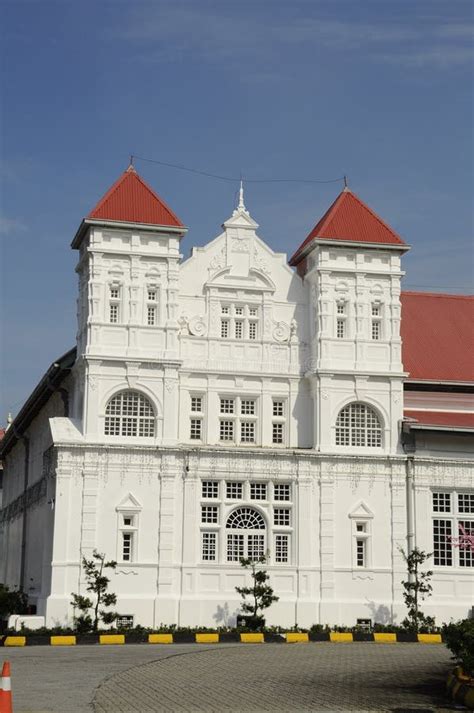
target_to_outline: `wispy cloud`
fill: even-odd
[[[137,44],[139,58],[147,61],[178,62],[191,58],[212,63],[230,62],[234,66],[285,58],[285,52],[292,52],[295,58],[304,50],[340,51],[363,54],[369,60],[397,63],[401,66],[447,68],[468,63],[474,59],[473,33],[474,24],[444,23],[442,19],[416,22],[367,22],[322,18],[311,15],[285,18],[269,14],[248,16],[229,11],[222,5],[181,3],[177,4],[138,5],[132,10],[127,27],[113,30],[115,37]]]
[[[0,234],[7,235],[16,232],[24,232],[27,228],[26,224],[22,221],[17,219],[12,219],[4,217],[0,217]]]

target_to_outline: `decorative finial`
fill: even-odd
[[[10,427],[13,421],[13,418],[11,413],[9,411],[7,418],[7,430]]]
[[[240,183],[239,198],[239,202],[238,209],[241,210],[246,210],[244,202],[244,196],[243,181],[241,178]]]
[[[346,175],[343,176],[344,184],[344,191],[349,191],[348,184],[348,180]]]
[[[133,154],[131,154],[130,157],[130,161],[129,165],[127,169],[128,172],[136,172],[136,171],[133,164],[134,158]]]

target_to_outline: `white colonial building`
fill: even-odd
[[[244,205],[243,194],[220,235],[182,262],[180,243],[187,228],[130,166],[81,224],[71,246],[78,251],[77,347],[53,363],[6,433],[1,446],[4,461],[3,542],[0,581],[23,588],[48,625],[72,621],[71,592],[85,591],[80,559],[96,549],[119,562],[110,587],[118,596],[118,610],[137,624],[221,625],[234,624],[241,600],[234,590],[247,579],[238,558],[268,552],[268,569],[278,601],[266,615],[270,625],[355,624],[358,619],[399,623],[405,616],[401,589],[406,570],[399,548],[419,547],[433,553],[434,593],[424,610],[441,621],[468,616],[474,601],[474,555],[451,545],[448,535],[474,530],[473,427],[472,298],[401,292],[402,257],[409,247],[346,187],[289,262],[257,237],[258,226]]]

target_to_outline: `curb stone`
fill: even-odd
[[[407,632],[388,633],[342,632],[285,632],[281,633],[265,632],[244,632],[240,633],[230,632],[196,632],[156,633],[150,634],[146,632],[140,633],[133,632],[129,634],[93,634],[71,635],[8,635],[0,637],[0,646],[7,647],[18,647],[39,645],[66,646],[92,644],[105,645],[148,644],[233,643],[297,643],[320,642],[343,643],[362,642],[385,643],[410,643],[433,644],[443,643],[442,634],[418,634]]]

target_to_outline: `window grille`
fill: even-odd
[[[382,447],[382,428],[381,423],[375,411],[370,407],[360,403],[352,403],[342,409],[339,414],[336,423],[336,445],[361,447],[365,446],[370,447]]]
[[[366,539],[357,539],[356,544],[356,561],[357,567],[366,567],[366,559],[365,555],[366,547]]]
[[[256,534],[249,534],[247,540],[247,556],[252,559],[257,559],[265,554],[265,539],[264,535]]]
[[[249,316],[257,316],[258,312],[258,309],[254,307],[250,307],[249,310]]]
[[[190,440],[202,440],[202,419],[196,419],[192,418],[190,421]]]
[[[458,493],[458,511],[461,513],[467,513],[474,514],[474,493]]]
[[[235,410],[235,403],[234,399],[220,399],[220,413],[223,414],[234,414]]]
[[[470,548],[464,547],[460,547],[458,551],[459,555],[459,567],[474,567],[474,551]],[[465,521],[467,520],[458,520],[459,535],[463,534],[461,528],[463,528],[465,534],[469,536],[470,535],[474,535],[474,520]]]
[[[153,437],[155,434],[155,417],[153,407],[151,403],[143,394],[133,391],[124,391],[113,397],[108,403],[106,409],[104,431],[105,435],[124,436],[130,437],[134,436],[147,437]]]
[[[240,529],[263,530],[265,529],[265,522],[261,514],[252,508],[239,508],[233,511],[228,517],[226,525],[227,529]]]
[[[227,420],[220,420],[219,426],[220,430],[219,436],[221,441],[228,442],[234,440],[234,422]]]
[[[471,549],[463,545],[463,535],[474,535],[474,492],[436,491],[432,493],[433,521],[433,561],[435,565],[444,566],[474,567],[474,557]],[[443,513],[446,517],[440,518],[438,513]]]
[[[274,486],[274,500],[279,501],[291,501],[291,485],[288,483],[275,483]]]
[[[380,316],[381,312],[381,310],[380,305],[376,304],[372,304],[371,311],[372,316],[376,317]]]
[[[233,534],[227,534],[227,561],[232,562],[238,562],[240,558],[244,556],[244,534]]]
[[[203,401],[202,397],[198,397],[194,396],[192,397],[191,398],[191,412],[196,413],[202,413],[202,409]]]
[[[256,404],[255,400],[242,400],[241,403],[241,408],[240,410],[241,414],[246,415],[255,415],[255,410]]]
[[[156,290],[152,289],[148,289],[147,292],[147,297],[148,301],[153,301],[154,303],[157,299],[157,294]]]
[[[218,506],[206,506],[201,506],[201,522],[209,524],[218,524]]]
[[[275,537],[275,561],[278,563],[287,563],[289,560],[289,536],[287,535],[277,534]]]
[[[239,482],[226,482],[226,499],[242,499],[243,495],[243,483]]]
[[[156,323],[156,307],[154,306],[148,306],[147,309],[147,322],[148,326],[154,326]]]
[[[217,557],[217,537],[216,533],[212,532],[202,532],[202,561],[215,561]]]
[[[243,330],[244,324],[242,320],[236,320],[235,323],[235,338],[238,339],[243,339]]]
[[[255,443],[255,422],[251,421],[241,421],[241,443]]]
[[[284,425],[281,423],[272,423],[272,442],[275,444],[283,444],[284,440]]]
[[[202,498],[207,499],[214,499],[219,497],[219,481],[202,481]]]
[[[376,320],[372,321],[372,325],[371,334],[372,340],[380,340],[381,338],[381,325],[380,321],[374,321]]]
[[[119,299],[119,287],[110,286],[110,298],[113,299]]]
[[[227,320],[221,320],[221,338],[228,338],[229,334],[229,321]]]
[[[133,533],[129,532],[122,532],[122,561],[127,562],[132,561]]]
[[[345,320],[341,319],[337,319],[337,322],[336,337],[340,339],[345,337]]]
[[[447,566],[451,566],[453,563],[452,545],[449,538],[452,534],[452,524],[450,520],[438,519],[434,519],[433,522],[434,562],[435,565]]]
[[[243,315],[243,307],[237,306],[239,307],[235,307],[235,314],[239,316]]]
[[[432,496],[433,498],[433,512],[451,512],[451,493],[447,492],[433,492]]]
[[[250,500],[267,500],[267,483],[250,483]]]
[[[339,302],[338,304],[337,302],[337,314],[342,315],[346,314],[345,313],[345,303],[343,303]]]
[[[290,509],[284,508],[274,508],[274,526],[290,526]]]
[[[284,415],[284,401],[282,400],[273,400],[273,416],[279,417],[283,417]]]
[[[230,307],[226,305],[222,305],[221,308],[221,314],[226,315],[230,314]]]
[[[257,338],[257,323],[253,321],[249,322],[249,339],[252,340],[256,340]]]
[[[109,314],[109,319],[110,323],[118,323],[119,319],[119,305],[114,303],[112,303],[111,305],[110,303]]]

